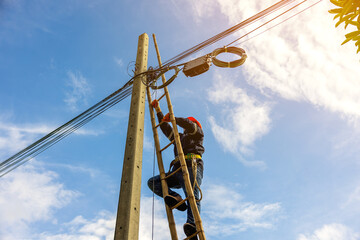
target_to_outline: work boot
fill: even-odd
[[[172,207],[176,205],[178,203],[183,200],[180,195],[176,196],[167,195],[164,199],[166,204],[170,207]],[[187,205],[185,203],[184,201],[184,203],[177,207],[176,209],[180,211],[185,211],[187,209]]]
[[[196,226],[193,224],[189,223],[185,223],[183,227],[184,231],[184,232],[186,235],[188,237],[196,233]],[[198,240],[197,235],[195,235],[195,236],[189,239],[190,240]]]

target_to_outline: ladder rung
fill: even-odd
[[[153,128],[155,128],[159,127],[162,123],[165,123],[162,121]]]
[[[184,240],[188,240],[198,235],[201,231],[198,231],[193,234],[185,238]]]
[[[161,97],[156,100],[159,101],[167,94],[165,92],[164,94],[160,96]]]
[[[159,151],[161,152],[168,148],[170,146],[176,141],[174,140],[171,141],[171,142],[162,149]]]
[[[181,170],[181,167],[180,167],[174,171],[170,174],[164,177],[166,178],[164,178],[165,180],[170,177],[176,173]]]
[[[182,204],[189,199],[187,198],[189,197],[186,198],[179,202],[175,205],[171,207],[171,209],[175,209],[176,208]]]

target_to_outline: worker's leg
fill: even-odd
[[[196,178],[198,186],[196,185],[195,184],[194,193],[195,199],[198,200],[200,199],[200,189],[197,187],[201,185],[203,176],[203,170],[202,166],[198,164],[197,167]],[[187,223],[195,224],[194,218],[190,207],[188,207],[187,210]],[[194,181],[193,172],[191,167],[188,167],[189,174],[192,187]],[[182,179],[182,172],[181,174],[181,185],[183,189],[186,196],[187,196],[185,185]],[[197,207],[200,213],[201,208],[201,204],[200,201],[197,201]],[[190,206],[188,201],[186,205]],[[176,176],[179,177],[179,175]]]
[[[148,180],[148,187],[157,195],[161,197],[163,197],[161,182],[160,177],[159,175],[153,177]],[[177,178],[174,175],[167,179],[166,178],[166,183],[167,181],[169,195],[176,197],[176,196],[180,196],[180,195],[172,190],[170,189],[173,188],[181,188],[181,186]]]

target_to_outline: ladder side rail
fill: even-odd
[[[156,122],[154,110],[151,104],[152,101],[149,87],[146,87],[150,113],[151,120],[156,151],[158,167],[161,181],[163,196],[169,195],[168,194],[168,186],[166,182],[166,176],[163,163],[162,156],[160,149],[160,145],[158,132],[156,126]],[[164,204],[166,208],[166,210],[168,221],[170,231],[171,239],[174,240],[178,240],[176,228],[176,226],[173,213],[171,208],[166,205],[168,204]]]
[[[187,194],[189,199],[189,203],[192,211],[195,222],[196,227],[200,240],[206,240],[199,211],[196,204],[196,201],[191,184],[189,175],[186,163],[184,154],[182,148],[178,131],[171,101],[169,93],[167,87],[164,87],[164,91],[166,96],[167,103],[170,116],[170,120],[173,127],[174,138],[178,153],[178,156],[180,163],[183,175],[184,182]],[[153,34],[153,38],[156,51],[158,60],[159,66],[162,67],[162,63],[156,39],[155,34]],[[166,81],[165,75],[163,73],[162,78],[162,82],[165,83]]]
[[[196,200],[194,195],[192,186],[190,181],[190,177],[182,148],[180,140],[180,137],[177,129],[176,122],[173,112],[172,108],[171,103],[171,101],[168,107],[169,107],[170,119],[173,126],[173,129],[176,147],[177,147],[178,155],[183,175],[184,182],[187,194],[188,199],[189,197],[189,202],[193,215],[195,222],[196,228],[199,233],[200,240],[206,240],[199,211],[196,204]]]

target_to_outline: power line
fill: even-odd
[[[155,70],[150,70],[133,77],[121,88],[88,109],[79,115],[27,147],[1,163],[0,164],[0,177],[1,177],[33,158],[87,123],[102,113],[127,97],[131,94],[132,84],[133,79],[138,76],[144,74],[155,73],[160,71],[173,65],[179,61],[211,44],[216,42],[244,27],[287,5],[295,0],[283,0],[260,12],[240,23],[226,30],[203,42],[183,52],[165,62],[162,68],[158,68]],[[294,8],[294,7],[286,11],[287,12]]]
[[[132,80],[136,77],[133,77],[121,88],[111,94],[79,115],[69,121],[48,134],[27,147],[4,161],[0,163],[0,177],[1,177],[28,161],[61,140],[87,123],[105,111],[121,101],[127,97],[131,94],[132,86]]]
[[[287,18],[273,26],[263,31],[258,34],[243,41],[235,45],[239,45],[262,34],[279,25],[302,13],[307,10],[314,6],[322,1],[323,0],[319,0],[306,8]],[[297,7],[301,4],[308,0],[304,0],[304,1],[296,5],[282,13],[268,21],[256,28],[249,32],[245,34],[228,44],[225,46],[228,46],[236,42],[252,33],[265,25],[269,23],[288,12],[293,9]]]
[[[254,22],[279,9],[284,6],[295,0],[282,0],[277,3],[256,14],[249,18],[230,28],[218,34],[187,50],[164,62],[163,66],[169,66],[173,65],[181,60],[202,49],[209,45],[214,43],[237,31]]]

